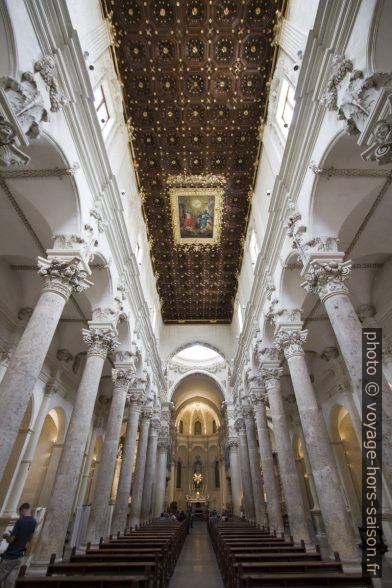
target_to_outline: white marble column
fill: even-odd
[[[6,465],[11,453],[14,442],[28,404],[32,392],[38,378],[53,337],[65,305],[73,291],[82,292],[92,283],[87,280],[88,265],[82,263],[82,259],[73,254],[72,258],[66,261],[38,258],[40,268],[38,273],[44,277],[44,286],[30,319],[9,362],[7,370],[0,384],[0,479],[3,475]]]
[[[312,542],[307,524],[307,518],[296,467],[289,431],[289,426],[281,390],[280,378],[283,372],[276,360],[278,354],[275,349],[265,349],[265,354],[269,356],[272,361],[262,363],[262,374],[267,391],[278,456],[280,475],[291,534],[296,542],[304,540],[305,544],[310,546]]]
[[[143,495],[141,511],[141,522],[148,522],[150,519],[150,514],[153,492],[153,487],[155,480],[157,464],[157,451],[158,437],[161,430],[161,421],[158,414],[155,414],[151,420],[149,433],[144,480]]]
[[[227,443],[229,448],[230,469],[231,483],[231,495],[233,507],[233,512],[237,517],[241,516],[241,477],[239,458],[239,441],[238,437],[234,436],[230,436]]]
[[[250,464],[247,441],[245,425],[243,417],[237,417],[235,423],[235,427],[239,437],[240,459],[240,463],[242,483],[244,504],[246,518],[251,521],[255,521],[255,512],[253,490]]]
[[[17,472],[16,477],[8,495],[8,499],[5,506],[2,516],[7,517],[14,518],[18,516],[17,512],[19,504],[24,488],[34,457],[45,419],[48,413],[48,409],[51,399],[55,393],[52,378],[46,386],[45,392],[36,418],[34,424],[34,429],[30,438]]]
[[[351,301],[349,291],[344,282],[349,277],[351,269],[351,261],[343,262],[344,254],[340,252],[334,251],[323,255],[313,253],[306,256],[302,273],[306,279],[302,285],[307,291],[317,295],[324,305],[337,340],[349,374],[352,386],[361,407],[362,401],[362,326]],[[383,375],[382,394],[382,415],[383,471],[392,489],[392,394],[385,377]]]
[[[91,463],[93,458],[95,446],[96,441],[97,433],[93,426],[90,437],[87,442],[86,446],[85,457],[82,468],[83,468],[79,488],[77,493],[76,506],[80,506],[85,504],[87,485],[90,477]]]
[[[153,518],[158,518],[163,510],[166,486],[167,458],[167,454],[169,443],[168,439],[164,437],[160,437],[158,441],[158,455],[156,475],[155,506],[154,504]]]
[[[138,445],[134,478],[132,492],[130,519],[130,528],[134,529],[140,524],[144,482],[148,441],[150,424],[153,412],[151,407],[147,407],[143,409],[141,416]]]
[[[262,527],[267,528],[268,524],[264,494],[260,471],[260,457],[256,437],[256,431],[252,406],[248,405],[243,405],[242,410],[245,424],[251,474],[251,479],[253,491],[255,513],[256,523]]]
[[[122,456],[121,468],[111,528],[112,533],[124,532],[127,522],[129,498],[132,490],[131,485],[135,459],[137,432],[141,408],[144,401],[143,388],[146,381],[139,379],[132,385],[128,398],[129,405],[128,410],[128,419],[125,439]]]
[[[98,543],[101,537],[105,535],[105,531],[107,527],[108,512],[117,453],[125,405],[126,398],[129,386],[134,373],[131,364],[122,363],[122,364],[115,363],[115,368],[112,373],[114,383],[112,399],[107,423],[101,457],[101,462],[95,486],[87,529],[87,542]]]
[[[284,532],[284,527],[281,510],[280,501],[280,493],[278,483],[275,476],[275,471],[270,437],[267,419],[265,403],[265,387],[253,387],[251,390],[251,397],[259,443],[259,448],[263,474],[264,486],[267,497],[267,510],[270,530],[280,534]]]
[[[104,328],[98,329],[98,323],[90,321],[90,330],[83,330],[83,338],[88,347],[86,363],[78,389],[71,419],[67,432],[52,492],[46,513],[44,524],[36,548],[34,559],[39,562],[48,562],[52,553],[56,553],[57,557],[61,556],[68,525],[71,516],[86,444],[103,367],[108,352],[113,350],[117,345],[113,323],[106,323]],[[108,328],[109,324],[112,328]]]
[[[340,487],[340,481],[325,422],[318,406],[316,396],[311,382],[306,363],[303,345],[307,337],[307,331],[299,331],[302,324],[294,315],[297,311],[288,313],[284,312],[278,325],[275,339],[277,348],[283,351],[288,364],[295,394],[306,445],[330,547],[334,552],[338,552],[342,560],[346,562],[354,562],[359,561],[360,557],[353,526],[346,508]]]

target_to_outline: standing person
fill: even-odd
[[[12,588],[23,559],[27,543],[29,542],[35,530],[37,524],[36,520],[31,514],[30,504],[24,502],[20,507],[19,512],[20,516],[10,533],[4,533],[3,537],[8,541],[9,545],[5,552],[2,555],[0,565],[0,584],[2,588]]]

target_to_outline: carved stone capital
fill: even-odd
[[[144,394],[137,390],[130,390],[127,395],[127,404],[132,405],[132,409],[139,409],[143,406],[145,399]]]
[[[283,368],[272,367],[270,368],[263,368],[262,373],[265,383],[266,390],[268,391],[279,386],[280,384],[280,379],[283,374]]]
[[[88,347],[88,356],[96,355],[105,359],[108,353],[116,348],[119,344],[116,338],[116,333],[111,330],[95,329],[82,329],[82,336],[83,340]]]
[[[161,422],[159,416],[156,414],[154,414],[151,419],[150,428],[150,434],[156,436],[160,433],[161,429]]]
[[[304,356],[304,351],[303,346],[307,339],[308,331],[306,330],[298,331],[300,330],[280,330],[275,337],[275,345],[278,350],[283,351],[286,359],[297,355]],[[263,371],[263,377],[265,378]],[[267,379],[266,381],[266,387],[267,385]]]
[[[228,446],[230,450],[238,450],[239,446],[239,441],[238,437],[230,436],[227,441],[227,446]]]
[[[153,410],[151,407],[145,406],[147,407],[144,407],[141,413],[141,419],[146,422],[149,422],[151,419],[153,415]]]
[[[125,388],[127,391],[135,373],[131,370],[124,369],[118,368],[112,369],[112,379],[114,383],[114,389],[121,388]]]
[[[38,274],[44,278],[44,286],[43,291],[54,292],[62,296],[67,300],[73,291],[77,292],[81,292],[88,288],[92,283],[87,278],[87,273],[81,263],[81,259],[76,256],[69,261],[64,261],[54,258],[49,260],[41,257],[38,258]]]
[[[259,359],[261,363],[264,363],[265,361],[270,362],[279,362],[279,350],[274,347],[265,347],[263,348],[262,348],[259,354]]]
[[[245,424],[244,419],[242,416],[238,416],[235,420],[234,426],[235,426],[236,431],[240,434],[245,433]]]
[[[322,303],[328,298],[335,295],[348,294],[348,290],[344,282],[349,277],[351,270],[351,261],[342,262],[333,260],[322,262],[314,260],[310,263],[305,275],[305,281],[301,285],[307,291],[319,296]]]
[[[250,420],[253,422],[254,417],[254,413],[253,408],[251,405],[243,405],[242,410],[242,414],[245,420]]]
[[[169,439],[165,437],[159,437],[158,442],[157,449],[158,447],[158,452],[162,453],[166,453],[169,446]]]

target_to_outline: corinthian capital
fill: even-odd
[[[133,371],[131,370],[121,369],[117,368],[112,370],[112,379],[114,383],[114,388],[121,387],[125,387],[127,390],[133,377]]]
[[[351,271],[351,261],[342,262],[335,260],[323,261],[314,260],[309,265],[305,274],[305,281],[300,285],[309,292],[318,295],[323,303],[328,297],[340,294],[346,294],[348,290],[344,282],[349,276]]]
[[[227,445],[230,449],[230,450],[234,450],[238,449],[239,445],[239,441],[238,437],[232,436],[228,438]]]
[[[284,352],[286,359],[296,355],[304,355],[303,344],[307,341],[308,331],[306,330],[301,331],[297,330],[280,330],[277,334],[275,338],[275,347],[279,350]]]
[[[88,348],[88,355],[97,355],[106,359],[107,354],[115,349],[119,344],[116,338],[116,333],[112,330],[95,329],[82,329],[82,337]]]
[[[44,291],[50,291],[63,296],[67,301],[73,291],[78,292],[82,292],[93,284],[87,278],[87,273],[81,262],[80,258],[76,256],[74,258],[64,261],[54,258],[52,259],[38,258],[38,274],[44,278]]]
[[[267,391],[279,385],[279,381],[283,373],[283,368],[273,367],[269,368],[262,368],[262,375],[264,379]]]
[[[154,414],[151,420],[150,429],[150,433],[153,434],[158,435],[161,430],[161,422],[159,416],[156,414]]]
[[[245,420],[251,420],[253,421],[254,416],[253,407],[249,405],[244,405],[242,408],[242,413]]]
[[[153,415],[153,410],[151,407],[145,406],[147,407],[144,407],[141,414],[141,418],[146,421],[150,421]]]

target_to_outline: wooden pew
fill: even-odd
[[[72,588],[82,587],[89,588],[123,588],[165,588],[168,584],[172,572],[189,528],[189,519],[181,523],[162,523],[158,526],[143,527],[143,531],[137,530],[125,535],[110,538],[107,542],[102,540],[97,548],[92,549],[89,543],[85,554],[76,554],[76,548],[72,550],[69,562],[55,562],[55,553],[51,557],[46,576],[25,576],[26,568],[22,567],[15,587],[26,588],[52,586],[58,588],[65,586]]]

